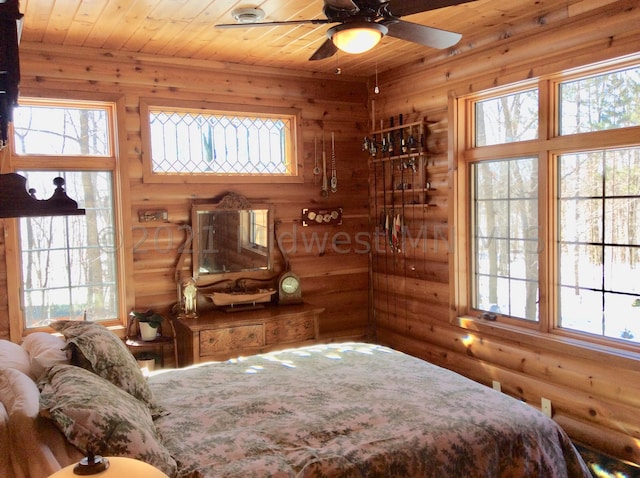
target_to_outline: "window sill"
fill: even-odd
[[[489,321],[473,316],[458,316],[451,319],[451,324],[466,330],[494,336],[525,344],[529,347],[537,347],[586,359],[600,361],[605,361],[612,366],[629,369],[637,371],[640,366],[640,352],[636,352],[579,339],[556,333],[545,333],[538,330],[533,330],[493,321]]]
[[[30,334],[36,332],[45,332],[63,338],[65,337],[61,333],[53,331],[52,327],[41,327],[39,328],[33,328],[26,331],[23,331],[22,336],[20,339],[20,343]],[[121,323],[116,325],[106,325],[106,328],[111,331],[115,334],[120,338],[124,340],[126,336],[126,329]]]
[[[274,174],[270,175],[262,174],[229,174],[219,173],[215,174],[211,173],[205,174],[189,173],[185,172],[181,173],[164,173],[156,172],[146,173],[143,173],[143,182],[151,184],[155,183],[188,184],[223,184],[227,185],[231,182],[235,184],[283,184],[304,183],[304,177],[300,171],[296,174],[286,175],[282,174],[278,175]]]

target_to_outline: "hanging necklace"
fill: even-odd
[[[321,174],[321,170],[319,166],[318,160],[317,147],[317,137],[318,136],[314,135],[314,166],[313,173],[315,177],[313,181],[317,184],[318,183],[319,175]]]
[[[334,132],[332,132],[332,142],[331,165],[331,176],[330,185],[332,194],[337,192],[337,175],[336,166],[335,143],[335,139]]]
[[[326,158],[326,154],[325,137],[323,129],[322,142],[322,166],[321,195],[326,198],[329,193],[328,189],[327,169]]]

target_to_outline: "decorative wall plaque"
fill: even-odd
[[[308,208],[302,209],[302,225],[306,227],[312,225],[342,225],[342,207],[335,207],[330,209]]]

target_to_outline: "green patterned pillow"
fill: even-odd
[[[120,338],[108,329],[99,324],[85,321],[58,321],[51,324],[52,328],[64,335],[67,340],[67,348],[71,353],[71,364],[84,368],[106,379],[118,387],[132,395],[147,405],[155,415],[161,411],[157,409],[151,390],[134,357]]]
[[[139,401],[106,380],[82,368],[72,365],[61,364],[50,367],[38,384],[41,389],[40,400],[40,414],[52,419],[71,443],[84,453],[90,451],[105,456],[122,456],[142,460],[160,469],[169,476],[175,476],[177,467],[176,463],[164,446],[147,407]]]

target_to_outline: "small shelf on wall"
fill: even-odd
[[[436,206],[432,204],[418,203],[408,203],[396,204],[388,203],[383,206],[387,209],[392,210],[398,210],[404,208],[404,209],[417,208],[422,208],[426,209],[436,207]]]
[[[436,191],[436,189],[427,187],[428,188],[413,188],[401,189],[397,188],[390,191],[386,191],[386,195],[387,194],[402,195],[403,193],[406,195],[410,195],[414,193],[424,193]],[[384,197],[385,193],[384,191],[376,191],[376,195],[379,197]]]
[[[413,151],[414,152],[409,152],[395,155],[382,157],[376,156],[371,159],[373,163],[380,163],[406,160],[416,159],[420,159],[424,157],[429,157],[429,155],[421,152]]]

